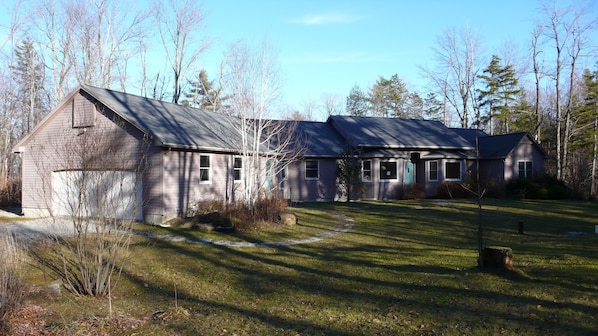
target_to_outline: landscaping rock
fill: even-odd
[[[196,225],[195,223],[195,228],[196,228],[202,231],[206,232],[210,232],[214,230],[214,226],[210,223],[197,223]]]
[[[285,213],[280,213],[278,216],[279,221],[284,225],[291,226],[295,225],[297,222],[297,217],[293,213],[283,212]]]

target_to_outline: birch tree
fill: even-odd
[[[276,55],[270,45],[265,42],[258,49],[253,49],[245,43],[237,43],[231,46],[225,61],[224,85],[229,99],[229,108],[227,112],[230,121],[237,131],[241,140],[238,149],[243,161],[243,178],[244,201],[252,209],[260,197],[269,192],[268,181],[284,169],[284,166],[296,159],[298,154],[298,145],[292,141],[297,122],[274,120],[279,111],[282,83]]]

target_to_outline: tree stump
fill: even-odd
[[[491,267],[511,269],[513,268],[512,255],[512,249],[507,247],[485,247],[482,254],[483,265]]]

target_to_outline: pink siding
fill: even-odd
[[[136,130],[131,127],[125,127],[125,123],[108,111],[103,114],[96,110],[92,102],[77,93],[49,116],[35,131],[26,143],[22,156],[23,195],[22,204],[24,211],[48,211],[52,208],[51,199],[51,173],[55,171],[88,169],[95,170],[136,170],[143,150],[143,136]],[[94,112],[93,122],[94,126],[85,128],[73,128],[73,106]],[[117,126],[114,120],[122,126]]]
[[[233,181],[233,156],[228,154],[221,154],[172,150],[163,152],[163,191],[164,213],[166,219],[181,215],[192,209],[199,203],[215,200],[220,201],[231,201],[243,199],[243,183]],[[203,154],[210,157],[210,181],[200,181],[200,158]]]
[[[527,137],[520,142],[505,160],[504,165],[504,181],[518,177],[518,161],[532,161],[534,170],[544,172],[544,160],[542,155]]]
[[[334,201],[337,195],[336,178],[336,174],[337,164],[335,159],[319,159],[319,178],[315,179],[305,179],[305,161],[299,161],[294,163],[289,166],[287,180],[284,184],[285,194],[290,195],[290,199],[294,201]]]

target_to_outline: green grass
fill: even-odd
[[[479,270],[476,266],[476,205],[468,201],[416,201],[306,204],[292,210],[298,215],[299,224],[294,227],[259,233],[228,235],[175,228],[140,228],[166,233],[200,238],[259,242],[305,238],[336,226],[334,212],[355,218],[354,230],[317,243],[281,247],[234,247],[181,243],[135,237],[130,256],[111,300],[116,318],[108,319],[102,330],[110,335],[121,332],[118,321],[135,317],[140,325],[122,333],[132,335],[517,335],[594,335],[598,329],[598,235],[594,235],[594,225],[598,223],[598,204],[579,202],[484,200],[484,225],[487,245],[509,246],[513,249],[515,271]],[[108,300],[63,295],[33,295],[29,300],[51,311],[44,318],[48,331],[74,333],[84,320],[108,315]],[[54,279],[42,270],[32,267],[27,278],[31,284],[44,284]],[[517,232],[519,221],[524,223],[525,235]],[[151,318],[155,311],[165,311],[159,317]],[[584,232],[572,236],[567,232]]]

